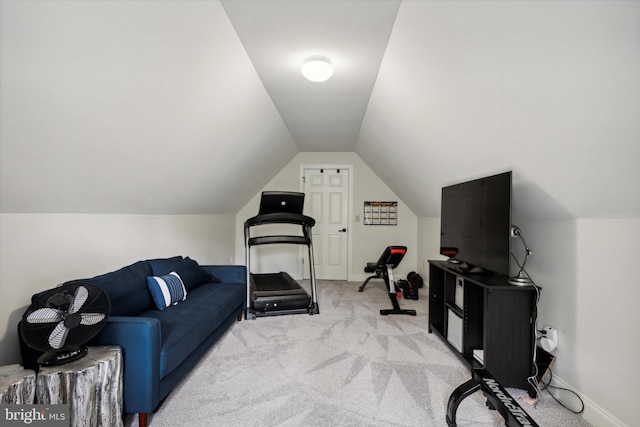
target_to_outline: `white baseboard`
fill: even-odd
[[[590,399],[577,391],[570,385],[557,376],[553,376],[552,385],[558,387],[565,388],[574,392],[581,398],[584,404],[584,411],[582,415],[585,420],[595,427],[629,427],[614,416],[605,410]],[[572,402],[569,392],[550,389],[556,397],[558,397],[565,405],[567,400]],[[571,408],[575,410],[580,408]]]
[[[349,277],[349,281],[359,282],[363,282],[366,278],[370,276],[370,274],[353,274]]]

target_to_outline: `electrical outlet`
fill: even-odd
[[[545,350],[549,352],[555,350],[558,346],[558,330],[550,326],[545,326],[539,333],[539,339],[541,347]]]

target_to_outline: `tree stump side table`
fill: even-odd
[[[0,403],[13,405],[30,404],[34,403],[36,383],[36,375],[34,371],[25,369],[19,364],[0,366]]]
[[[88,354],[81,359],[64,365],[46,367],[42,367],[37,376],[36,395],[36,404],[69,404],[70,420],[70,425],[74,427],[119,427],[123,426],[122,415],[122,359],[121,348],[117,346],[98,346],[89,348]]]

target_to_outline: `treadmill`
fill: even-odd
[[[309,216],[303,215],[304,193],[279,191],[263,191],[258,215],[245,221],[244,226],[247,293],[247,305],[244,319],[254,319],[261,316],[308,313],[309,315],[320,314],[317,301],[313,250],[311,229],[315,224],[315,220]],[[305,245],[308,249],[311,289],[311,296],[286,272],[255,274],[251,272],[251,247],[270,244],[286,244]],[[302,231],[301,235],[283,235],[251,236],[252,228],[267,224],[286,224],[299,225]]]

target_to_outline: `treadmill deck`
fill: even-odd
[[[291,311],[293,315],[298,310],[305,312],[311,304],[311,297],[288,273],[284,272],[279,273],[251,274],[251,290],[252,310],[258,314],[268,315],[271,314],[282,314],[283,311]]]

